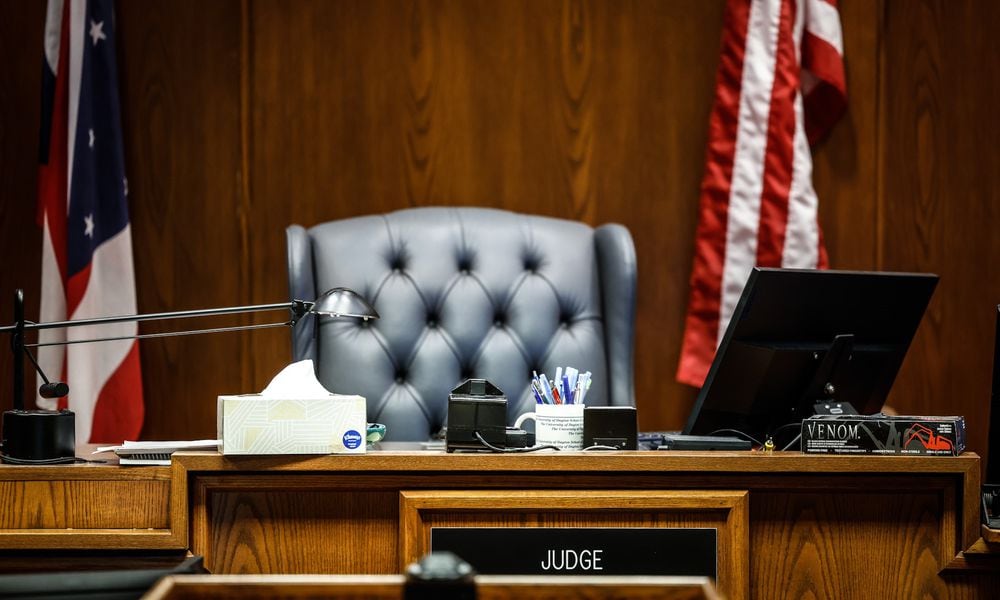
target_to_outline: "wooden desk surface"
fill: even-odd
[[[165,578],[146,596],[146,600],[198,599],[203,600],[238,598],[268,600],[273,598],[294,599],[403,600],[405,580],[403,575],[173,575]],[[710,580],[702,578],[557,576],[553,577],[477,576],[475,580],[477,598],[481,600],[522,600],[536,598],[551,600],[715,600],[720,598]]]
[[[964,549],[986,557],[979,526],[979,457],[970,453],[957,457],[804,455],[799,453],[638,451],[622,452],[487,454],[419,450],[419,445],[384,444],[381,450],[362,455],[298,456],[222,456],[213,452],[177,453],[170,467],[120,467],[116,465],[79,465],[46,467],[0,466],[0,549],[170,549],[204,554],[214,573],[398,573],[405,549],[401,521],[414,511],[402,508],[407,502],[424,507],[460,501],[487,523],[503,514],[503,506],[521,506],[519,521],[539,510],[523,499],[558,494],[582,497],[580,512],[605,519],[622,509],[598,510],[603,498],[619,508],[631,498],[651,495],[638,522],[655,526],[704,521],[704,509],[694,521],[685,521],[676,508],[697,495],[703,507],[712,498],[749,498],[746,520],[728,521],[744,530],[749,590],[737,586],[738,596],[772,597],[776,595],[854,596],[862,589],[891,596],[921,595],[971,597],[1000,583],[994,575],[972,575],[984,562],[963,560]],[[559,520],[542,512],[528,520],[539,524]],[[356,556],[343,548],[368,548]]]
[[[418,444],[384,443],[378,450],[359,455],[284,456],[256,456],[222,455],[215,452],[181,452],[176,455],[188,471],[378,471],[385,470],[409,472],[443,471],[456,472],[494,472],[498,471],[539,472],[561,471],[576,472],[612,471],[627,472],[776,473],[927,473],[964,475],[978,469],[979,457],[972,452],[956,457],[926,456],[886,456],[818,455],[789,452],[766,453],[757,451],[722,452],[663,451],[535,452],[518,454],[480,453],[447,453],[441,450],[420,450]]]
[[[362,455],[285,456],[223,456],[215,452],[177,452],[171,467],[120,467],[116,464],[81,464],[57,466],[0,465],[0,535],[4,547],[73,548],[183,548],[187,533],[171,530],[171,520],[186,519],[186,499],[182,493],[170,493],[171,480],[179,491],[186,490],[189,473],[371,473],[389,472],[404,475],[518,473],[522,481],[533,475],[552,478],[578,477],[576,481],[559,481],[559,488],[591,485],[591,476],[634,474],[689,475],[688,483],[697,484],[699,477],[710,475],[735,476],[745,488],[761,488],[792,485],[829,487],[829,483],[815,481],[815,474],[850,475],[859,486],[873,485],[869,478],[881,474],[958,477],[964,506],[960,540],[967,547],[980,537],[978,521],[979,457],[970,452],[958,457],[809,455],[795,452],[680,452],[670,451],[529,453],[521,454],[448,453],[438,450],[420,450],[418,444],[384,443],[381,449]],[[481,485],[506,485],[513,481],[488,478]],[[809,475],[811,480],[777,478],[777,475]],[[81,455],[89,455],[91,447],[81,447]]]

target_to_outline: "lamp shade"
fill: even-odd
[[[351,289],[340,287],[328,290],[317,299],[309,311],[315,314],[339,317],[354,317],[367,319],[378,319],[379,315],[373,307],[362,297]]]

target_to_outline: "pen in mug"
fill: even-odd
[[[544,373],[539,376],[544,395],[549,404],[556,404],[553,393],[553,389]]]
[[[536,382],[532,379],[530,386],[532,393],[536,401],[536,404],[542,404],[543,402],[542,398],[536,386]]]

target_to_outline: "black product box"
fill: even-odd
[[[944,455],[953,456],[961,454],[965,448],[965,428],[964,417],[952,416],[822,415],[804,419],[801,427],[802,451],[808,453],[914,455]]]

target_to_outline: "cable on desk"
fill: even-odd
[[[558,446],[550,445],[535,446],[528,448],[502,448],[493,445],[482,436],[479,431],[474,431],[475,435],[478,441],[493,452],[502,453],[523,453],[536,451],[546,449],[560,450]]]
[[[793,445],[800,442],[801,437],[801,433],[799,433],[792,441],[783,448],[782,447],[782,451],[786,451],[790,449]]]
[[[733,433],[757,445],[762,447],[764,444],[758,440],[751,436],[743,432],[737,430],[731,429],[718,429],[707,435],[712,436],[722,433]]]
[[[23,459],[15,458],[0,452],[0,460],[5,463],[19,465],[45,465],[68,464],[80,462],[87,463],[105,463],[108,461],[97,459],[87,459],[79,457],[63,457],[48,459]]]

